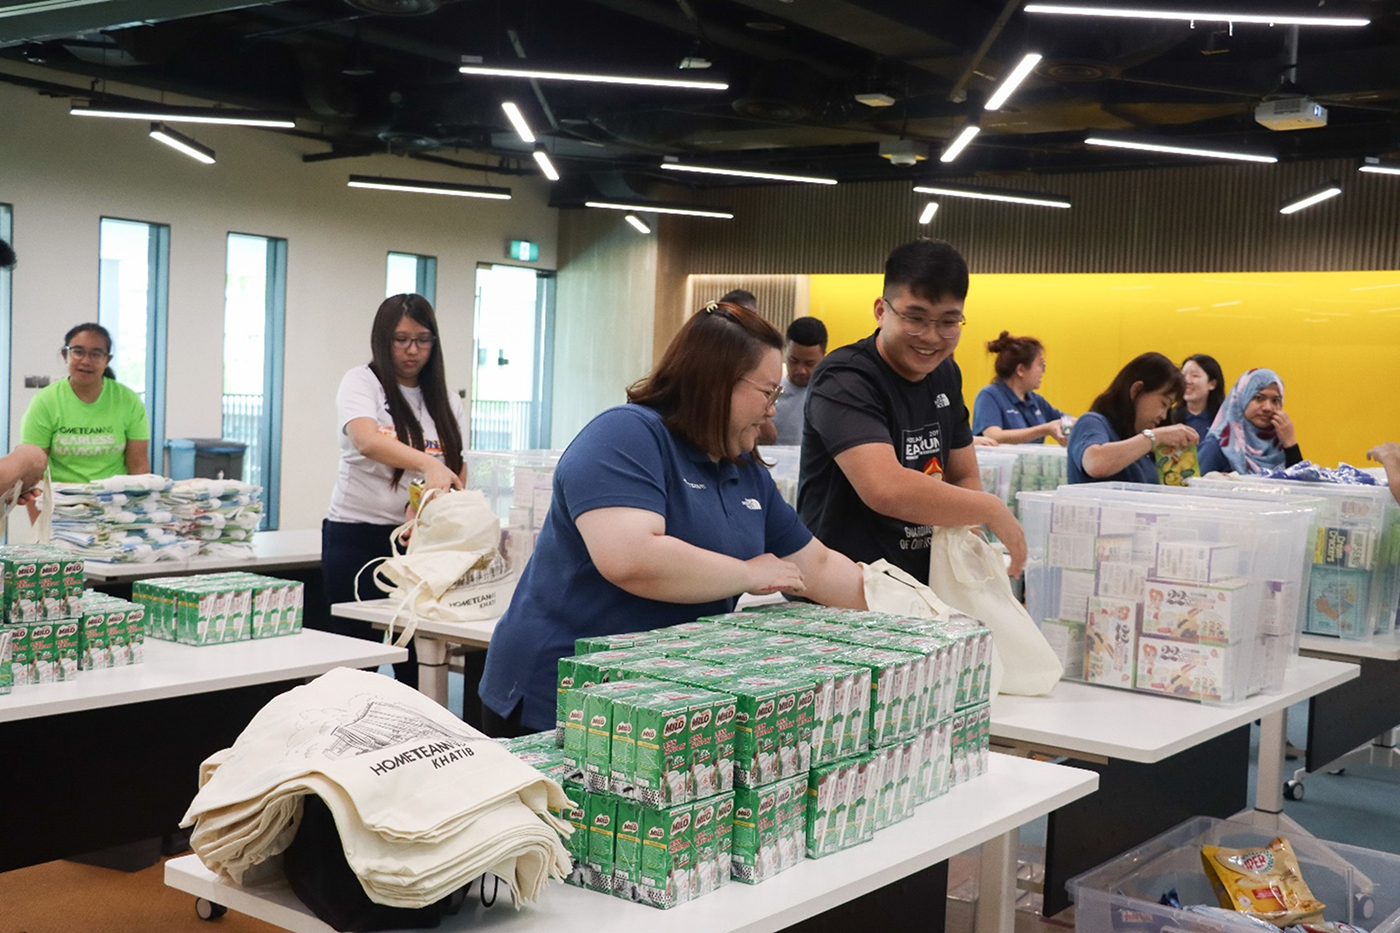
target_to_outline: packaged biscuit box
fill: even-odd
[[[1209,584],[1183,584],[1152,579],[1144,587],[1141,632],[1145,635],[1187,642],[1222,645],[1233,644],[1253,637],[1255,628],[1247,581],[1239,579]]]
[[[1181,642],[1144,636],[1139,643],[1135,686],[1140,690],[1202,701],[1229,702],[1246,698],[1250,673],[1247,654],[1253,645],[1216,645]]]
[[[1137,652],[1139,604],[1135,602],[1094,596],[1090,601],[1085,633],[1084,679],[1090,683],[1131,689]]]

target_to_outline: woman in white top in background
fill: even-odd
[[[416,293],[388,297],[378,309],[371,331],[372,362],[349,370],[337,392],[337,423],[341,454],[337,480],[322,531],[322,572],[327,603],[354,601],[356,594],[355,576],[368,561],[391,554],[390,534],[407,518],[409,482],[421,477],[429,489],[463,488],[465,477],[463,453],[466,431],[461,400],[448,391],[435,314],[429,301]],[[339,633],[378,641],[382,637],[368,623],[332,617],[331,628]],[[396,679],[417,687],[417,665],[411,649],[408,662],[394,665]],[[368,572],[359,577],[359,594],[364,599],[382,597]]]

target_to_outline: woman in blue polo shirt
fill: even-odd
[[[826,605],[864,608],[863,576],[858,565],[817,541],[778,493],[767,468],[756,458],[755,445],[781,391],[783,337],[757,314],[731,303],[709,305],[684,324],[652,374],[628,390],[629,404],[606,410],[587,425],[564,452],[555,471],[552,502],[536,547],[507,610],[494,631],[480,688],[485,730],[498,737],[548,729],[555,723],[557,661],[572,654],[576,638],[654,629],[732,610],[739,594],[793,593]]]
[[[972,433],[976,436],[984,436],[999,443],[1041,443],[1048,436],[1061,444],[1065,443],[1065,433],[1061,423],[1062,414],[1035,391],[1040,387],[1046,368],[1044,347],[1035,337],[1013,337],[1003,330],[999,337],[986,345],[988,352],[997,354],[994,367],[997,378],[979,391],[974,404]]]
[[[1071,433],[1068,449],[1068,479],[1070,484],[1117,481],[1157,484],[1159,479],[1152,452],[1157,443],[1176,448],[1197,444],[1198,434],[1187,425],[1162,425],[1170,407],[1182,395],[1183,377],[1173,362],[1162,354],[1149,352],[1136,357],[1120,370],[1109,387],[1096,398],[1089,411],[1077,420]]]

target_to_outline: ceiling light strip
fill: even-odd
[[[918,219],[918,225],[926,225],[930,223],[939,207],[938,202],[933,201],[929,201],[922,211]]]
[[[1001,192],[984,189],[956,188],[927,185],[914,186],[914,192],[920,193],[1038,206],[1068,209],[1072,206],[1069,200],[1054,196],[1046,196],[1026,195],[1008,192]]]
[[[700,166],[666,162],[659,166],[664,170],[705,174],[710,174],[755,179],[827,185],[834,185],[838,183],[836,179],[830,178],[724,168],[708,166]]]
[[[633,202],[587,201],[585,207],[593,208],[690,216],[724,219],[733,219],[734,214],[728,211],[664,206],[652,204]]]
[[[150,137],[204,164],[215,164],[215,151],[191,138],[159,123],[152,123],[149,132]]]
[[[989,111],[998,111],[1043,58],[1039,53],[1029,53],[1023,57],[1021,61],[1003,81],[985,105],[985,109]]]
[[[683,79],[585,73],[477,65],[462,65],[458,70],[465,75],[488,76],[591,83],[698,90],[728,90],[728,84],[724,82]]]
[[[965,127],[954,141],[948,146],[940,157],[940,161],[944,163],[950,163],[955,160],[980,131],[980,126],[973,124]]]
[[[1280,214],[1289,215],[1327,200],[1341,194],[1343,189],[1336,183],[1332,183],[1322,188],[1312,191],[1286,204],[1279,209]]]
[[[517,105],[512,102],[503,102],[501,106],[508,119],[523,142],[532,144],[537,140],[535,136]]]
[[[1090,136],[1083,141],[1088,145],[1145,151],[1168,154],[1174,154],[1259,163],[1277,163],[1279,158],[1270,155],[1182,146],[1168,144]]]
[[[511,190],[507,188],[458,184],[452,183],[358,175],[351,175],[347,184],[350,187],[405,192],[504,200],[511,200]]]
[[[1400,162],[1386,162],[1374,157],[1366,157],[1357,170],[1361,172],[1391,175],[1400,175]]]
[[[649,234],[652,230],[639,218],[635,214],[629,213],[624,216],[624,220],[642,234]]]
[[[1287,14],[1242,13],[1222,10],[1204,11],[1135,9],[1037,3],[1030,3],[1023,8],[1026,13],[1196,22],[1249,23],[1255,24],[1345,27],[1364,27],[1371,21],[1367,18],[1318,16]]]
[[[157,106],[130,107],[113,105],[75,105],[70,108],[70,115],[151,121],[167,123],[198,123],[202,124],[248,126],[270,128],[295,128],[295,122],[289,114],[257,111],[243,111],[220,108],[165,108]]]
[[[560,175],[544,150],[537,150],[532,154],[543,174],[551,181],[559,181]]]

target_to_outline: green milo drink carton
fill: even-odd
[[[805,856],[805,801],[806,779],[805,775],[779,781],[775,804],[775,821],[774,838],[776,850],[776,871],[784,871],[799,863]]]
[[[694,800],[708,798],[725,790],[725,774],[727,770],[732,789],[732,726],[737,700],[731,695],[697,689],[690,712],[689,732],[690,746],[690,783]],[[719,740],[719,722],[722,718],[728,721],[731,738],[727,768]]]
[[[614,885],[615,862],[615,827],[618,799],[606,794],[587,793],[585,804],[585,814],[588,830],[588,837],[584,873],[584,886],[592,890],[610,894]]]
[[[759,883],[772,875],[776,854],[773,850],[775,840],[777,784],[770,784],[760,787],[739,786],[735,791],[734,828],[732,854],[732,877],[736,880],[751,884]]]
[[[0,695],[6,695],[12,693],[13,681],[13,663],[12,644],[13,634],[6,626],[0,626]]]
[[[874,753],[864,753],[856,758],[852,768],[846,799],[846,817],[841,844],[842,849],[864,842],[869,800],[870,780],[874,775]]]
[[[714,892],[719,887],[718,874],[719,866],[717,849],[716,820],[718,795],[696,801],[693,806],[692,827],[693,840],[692,845],[691,900]]]
[[[735,791],[730,790],[713,798],[715,805],[715,834],[716,885],[721,888],[729,884],[732,879],[732,861],[735,802]]]
[[[594,793],[608,791],[614,771],[613,761],[615,703],[618,699],[643,694],[653,689],[655,685],[646,681],[622,681],[591,686],[574,692],[582,699],[582,716],[584,729],[582,766],[585,787]],[[575,706],[578,700],[570,700],[569,721],[566,725],[566,742],[577,743],[576,730],[572,723],[576,713]],[[576,764],[576,749],[566,744],[565,757],[570,764]]]
[[[622,899],[638,902],[643,899],[643,862],[642,829],[643,809],[638,801],[622,799],[617,801],[614,855],[613,895]]]
[[[83,609],[83,601],[86,595],[85,566],[82,559],[70,557],[64,560],[62,570],[62,583],[64,594],[64,614],[69,617],[80,617]]]
[[[16,549],[5,558],[5,616],[11,623],[40,621],[42,617],[42,592],[38,580],[39,565],[38,560]]]
[[[57,645],[54,622],[43,622],[32,622],[27,624],[31,656],[32,674],[31,683],[40,684],[57,682]]]
[[[146,628],[145,621],[146,610],[140,605],[127,604],[125,615],[125,623],[127,652],[130,664],[138,664],[144,662],[144,648]]]
[[[652,906],[667,909],[691,900],[694,862],[693,831],[693,804],[688,803],[661,809],[642,809],[642,870],[641,901]]]
[[[0,631],[10,635],[11,671],[12,683],[16,686],[27,686],[34,682],[33,658],[28,625],[22,623],[0,626]]]
[[[674,688],[626,698],[619,705],[634,709],[633,727],[636,740],[633,782],[637,798],[648,808],[665,808],[688,802],[693,797],[691,785],[689,720],[691,709],[698,698],[693,691]]]
[[[571,871],[565,882],[577,886],[584,886],[584,874],[587,858],[590,835],[586,805],[586,793],[581,783],[574,781],[564,781],[561,785],[570,803],[563,810],[561,816],[574,829],[564,844],[571,860]]]
[[[99,607],[85,609],[80,617],[81,622],[80,637],[80,665],[83,670],[93,670],[113,667],[112,653],[107,630],[107,612]]]
[[[60,682],[76,680],[81,669],[82,655],[82,625],[80,619],[59,619],[53,621],[55,654],[55,680]]]

